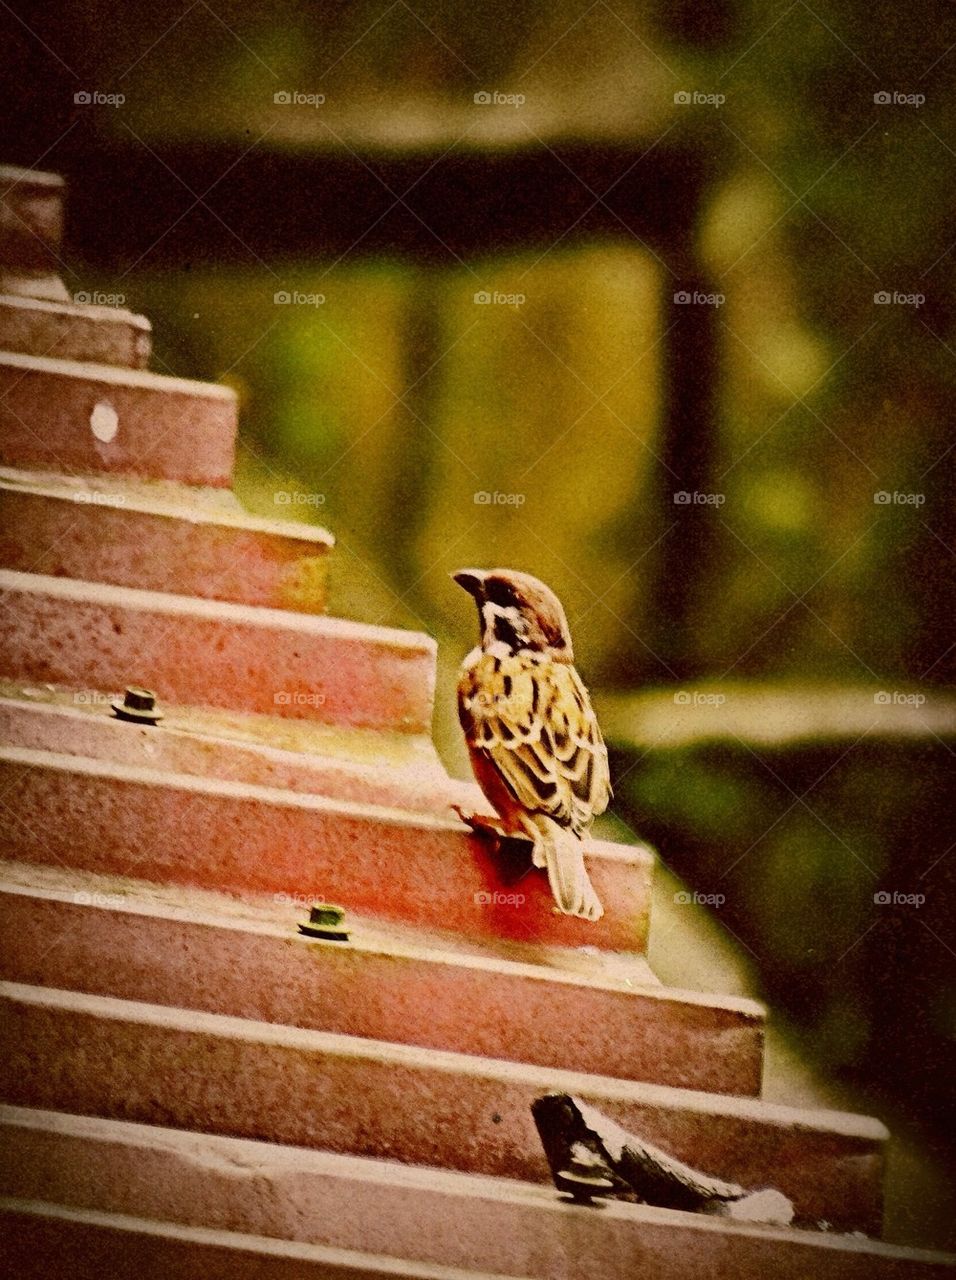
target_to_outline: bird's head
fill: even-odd
[[[548,654],[555,660],[573,662],[572,644],[564,609],[554,592],[537,578],[522,572],[500,568],[491,570],[461,569],[451,575],[454,581],[472,596],[478,609],[483,650],[504,654],[524,649]]]

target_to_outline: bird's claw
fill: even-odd
[[[499,822],[491,816],[478,814],[462,805],[454,803],[450,807],[457,814],[461,821],[467,825],[477,834],[493,837],[497,840],[501,840],[506,834]]]

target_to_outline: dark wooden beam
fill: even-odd
[[[487,254],[549,247],[558,240],[567,247],[595,237],[636,237],[667,258],[686,259],[705,174],[692,148],[655,149],[574,145],[504,152],[455,151],[437,160],[433,154],[393,155],[274,151],[209,144],[194,148],[126,146],[91,137],[59,150],[56,161],[70,183],[68,242],[72,256],[103,272],[118,273],[140,259],[143,268],[298,259],[373,254],[396,254],[444,265]]]

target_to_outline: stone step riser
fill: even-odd
[[[28,1200],[47,1197],[74,1209],[143,1216],[167,1222],[388,1254],[432,1264],[482,1269],[501,1275],[526,1274],[540,1280],[631,1280],[637,1274],[670,1280],[706,1275],[712,1280],[799,1280],[912,1280],[953,1275],[953,1259],[815,1233],[721,1224],[714,1219],[638,1206],[605,1204],[600,1210],[571,1204],[550,1189],[424,1170],[303,1150],[59,1114],[10,1109],[0,1156],[0,1194]]]
[[[541,1183],[551,1180],[529,1109],[534,1098],[552,1088],[578,1095],[647,1140],[714,1175],[755,1188],[773,1185],[793,1201],[799,1219],[829,1221],[836,1229],[880,1232],[883,1128],[874,1122],[832,1113],[799,1112],[755,1102],[459,1055],[38,988],[4,984],[3,1014],[10,1048],[0,1059],[0,1093],[8,1103],[263,1140]]]
[[[177,775],[162,775],[42,752],[0,750],[0,787],[8,820],[1,847],[6,856],[25,862],[215,890],[252,898],[283,896],[296,902],[332,901],[359,915],[453,933],[468,938],[640,952],[646,944],[652,861],[642,850],[591,842],[588,862],[592,879],[608,910],[597,924],[555,913],[545,873],[533,869],[514,885],[503,879],[501,858],[460,824],[432,817]]]
[[[10,1200],[0,1203],[7,1241],[5,1256],[17,1280],[102,1280],[106,1277],[134,1277],[141,1280],[285,1280],[494,1280],[487,1274],[433,1267],[366,1253],[295,1244],[258,1237],[157,1223],[134,1217],[76,1213],[43,1203]]]
[[[198,485],[226,487],[231,483],[237,420],[236,396],[228,388],[106,366],[0,352],[0,465],[72,473],[121,473]]]
[[[146,368],[151,350],[151,326],[147,320],[118,306],[60,304],[9,295],[0,296],[0,351],[136,369]]]
[[[21,688],[15,697],[0,697],[0,741],[8,747],[47,751],[134,766],[165,773],[179,773],[281,789],[290,793],[319,795],[359,803],[382,805],[448,817],[451,802],[474,808],[484,803],[475,785],[453,780],[446,774],[428,736],[375,731],[350,731],[345,742],[337,740],[338,754],[319,755],[316,748],[329,742],[313,743],[311,752],[216,736],[214,726],[197,727],[194,712],[186,711],[181,718],[168,709],[160,732],[113,717],[106,694],[91,699],[87,694],[61,695],[56,702],[25,701]]]
[[[0,480],[0,568],[203,598],[317,614],[325,611],[328,546],[295,536],[295,525],[286,533],[255,528],[255,522],[217,522],[212,518],[192,518],[185,507],[181,516],[141,510],[125,505],[121,494],[110,504],[99,494],[86,490],[56,496],[28,491]]]
[[[59,274],[61,265],[60,254],[63,230],[65,182],[62,175],[3,164],[0,168],[0,294],[22,294],[66,301],[68,294]]]
[[[428,637],[298,614],[21,573],[0,570],[0,676],[65,686],[80,691],[115,691],[136,683],[155,690],[161,702],[368,728],[390,728],[412,733],[430,730],[435,670],[435,644]]]
[[[95,889],[50,897],[12,889],[0,883],[0,936],[4,937],[2,975],[9,980],[376,1039],[715,1092],[756,1096],[760,1089],[763,1020],[758,1006],[718,1002],[691,994],[610,986],[513,963],[442,954],[430,948],[393,948],[365,940],[359,929],[348,944],[310,940],[296,933],[293,907],[273,929],[191,909],[185,894],[183,915],[160,914],[153,903],[137,912],[136,899]],[[69,938],[69,947],[50,947],[50,939],[61,933]]]

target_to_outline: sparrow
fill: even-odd
[[[502,823],[457,811],[473,828],[493,831],[500,836],[523,836],[531,840],[533,865],[546,868],[555,903],[562,913],[597,921],[604,910],[585,868],[582,843],[594,818],[605,810],[611,797],[607,752],[588,693],[574,665],[572,644],[565,612],[556,595],[536,577],[509,569],[461,569],[450,576],[475,599],[482,640],[463,661],[458,684],[458,710],[476,780]]]
[[[788,1226],[794,1218],[794,1205],[783,1193],[771,1187],[751,1190],[693,1168],[637,1134],[628,1131],[579,1098],[567,1094],[553,1093],[537,1097],[530,1107],[557,1188],[582,1202],[601,1197],[734,1219]]]

